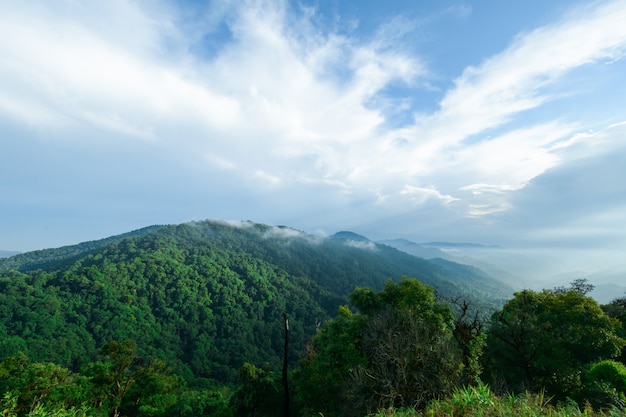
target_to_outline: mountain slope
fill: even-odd
[[[446,297],[464,297],[486,308],[499,307],[510,295],[510,289],[472,268],[452,263],[440,264],[421,259],[348,233],[325,239],[284,227],[272,227],[249,222],[233,224],[204,221],[172,226],[157,226],[99,241],[59,249],[29,253],[0,261],[0,357],[23,350],[34,360],[55,362],[75,368],[94,357],[99,349],[111,340],[134,339],[141,354],[164,360],[188,380],[200,377],[222,383],[233,382],[243,362],[280,364],[283,332],[282,313],[288,313],[291,326],[291,357],[293,361],[305,351],[306,343],[321,322],[335,315],[339,305],[347,303],[347,296],[357,286],[380,289],[388,279],[397,279],[406,274],[434,286],[439,294]]]
[[[502,264],[511,266],[512,262],[509,258],[503,262],[499,260],[502,256],[504,249],[498,246],[490,245],[490,246],[473,243],[429,242],[420,244],[404,239],[392,239],[378,242],[395,248],[409,254],[431,260],[434,260],[438,258],[447,260],[459,264],[468,265],[477,269],[491,277],[497,277],[499,281],[518,290],[529,285],[524,278],[512,274],[509,268],[502,267]]]
[[[417,243],[404,239],[392,239],[390,240],[384,240],[377,242],[395,248],[412,255],[427,259],[441,258],[444,259],[452,260],[452,257],[448,256],[444,251],[431,247],[426,247]]]
[[[24,253],[15,253],[8,259],[3,259],[0,263],[0,273],[5,272],[12,269],[24,272],[33,270],[51,268],[58,268],[64,263],[70,263],[74,260],[80,257],[104,247],[109,244],[121,241],[128,238],[143,236],[150,234],[165,226],[154,225],[119,235],[99,240],[80,243],[80,244],[41,250]]]

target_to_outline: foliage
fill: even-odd
[[[335,310],[342,299],[303,277],[294,276],[243,251],[209,242],[197,244],[193,228],[182,227],[175,237],[166,237],[156,234],[129,239],[108,245],[97,254],[89,255],[59,270],[23,273],[11,272],[0,278],[0,340],[7,355],[22,350],[35,360],[55,362],[77,371],[81,364],[92,361],[98,354],[97,346],[103,346],[111,340],[135,339],[140,354],[164,360],[190,382],[199,377],[223,383],[234,383],[238,370],[246,360],[262,362],[280,362],[282,323],[280,318],[285,310],[294,317],[292,335],[295,347],[302,347],[306,337],[314,332],[316,323],[328,317],[327,309]]]
[[[270,416],[276,416],[282,402],[282,390],[280,376],[268,369],[259,368],[251,364],[245,363],[240,372],[239,389],[233,397],[231,402],[231,406],[236,415],[241,417]]]
[[[32,363],[23,353],[16,356],[7,358],[0,362],[0,393],[11,396],[12,411],[21,415],[34,412],[34,410],[44,408],[66,408],[77,407],[81,405],[82,389],[80,384],[84,381],[67,369],[52,363]]]
[[[327,322],[315,336],[309,345],[307,357],[300,362],[298,368],[292,373],[292,380],[295,386],[295,401],[302,411],[302,415],[315,415],[319,412],[323,412],[325,416],[331,416],[351,406],[345,403],[344,392],[347,386],[351,370],[357,366],[366,364],[366,359],[358,349],[358,343],[364,324],[364,318],[360,315],[354,314],[346,305],[339,308],[337,317]]]
[[[626,295],[615,299],[608,304],[602,306],[603,311],[609,316],[614,318],[618,320],[621,324],[617,330],[617,334],[623,339],[626,339]],[[619,361],[626,365],[626,349],[623,349]]]
[[[85,417],[94,416],[87,407],[71,407],[67,408],[59,407],[47,407],[38,402],[26,416],[31,417]],[[22,414],[18,414],[18,396],[10,392],[6,392],[0,403],[0,409],[3,417],[18,417]]]
[[[34,251],[25,253],[20,253],[7,259],[3,259],[0,263],[0,273],[15,270],[24,272],[42,269],[58,268],[59,266],[71,264],[74,261],[82,258],[89,254],[94,253],[110,244],[122,241],[129,238],[144,236],[157,231],[165,226],[154,225],[119,235],[94,241],[85,242],[75,245],[61,247]]]
[[[626,403],[626,365],[606,358],[616,356],[625,341],[616,335],[620,321],[610,317],[583,292],[572,289],[566,291],[520,292],[493,316],[492,325],[485,335],[478,314],[470,315],[468,302],[457,303],[455,316],[453,307],[438,300],[432,288],[414,279],[403,278],[398,282],[388,281],[382,291],[358,287],[349,297],[355,310],[341,306],[336,317],[323,325],[307,346],[306,356],[290,374],[292,403],[298,416],[362,416],[373,411],[378,416],[609,416],[624,416],[622,409]],[[5,353],[14,352],[0,361],[0,402],[3,415],[13,417],[36,416],[77,417],[133,416],[142,417],[191,417],[276,416],[283,401],[280,376],[268,361],[262,368],[246,362],[239,370],[237,389],[232,396],[228,388],[217,389],[208,379],[194,379],[191,387],[162,360],[145,357],[133,340],[109,342],[77,371],[56,363],[32,361],[22,350],[28,346],[22,337],[10,336],[0,340]],[[483,349],[487,352],[486,363],[490,376],[504,377],[508,387],[516,387],[517,394],[494,396],[492,388],[480,382],[478,361]],[[19,287],[21,274],[14,274]]]
[[[23,354],[0,361],[0,393],[4,394],[3,409],[4,415],[20,417],[25,416],[39,416],[80,417],[87,416],[102,417],[106,416],[169,417],[179,416],[184,417],[198,416],[231,417],[227,399],[221,392],[213,390],[191,390],[187,388],[181,378],[172,374],[162,362],[153,360],[143,360],[136,355],[133,342],[127,341],[122,343],[112,342],[103,349],[103,360],[87,364],[81,374],[73,373],[67,369],[51,363],[32,363]]]
[[[481,360],[486,344],[486,335],[483,330],[484,326],[484,321],[479,310],[474,309],[473,316],[471,313],[470,304],[465,300],[453,300],[452,304],[457,310],[454,326],[453,335],[459,346],[462,352],[463,365],[462,382],[465,385],[477,385],[481,383],[480,376],[483,371]]]
[[[166,411],[175,404],[183,386],[183,382],[180,377],[173,375],[164,363],[158,360],[145,361],[137,355],[135,341],[127,340],[121,343],[112,341],[101,350],[106,360],[92,363],[84,366],[83,374],[90,378],[91,388],[89,395],[92,405],[102,407],[113,410],[113,415],[154,416],[164,415]]]
[[[113,340],[135,340],[138,355],[162,360],[189,383],[201,386],[207,381],[212,385],[234,384],[243,363],[280,365],[282,354],[282,315],[286,312],[291,319],[291,367],[306,353],[304,347],[319,325],[331,317],[357,285],[380,290],[388,278],[397,279],[408,273],[437,288],[438,293],[451,297],[481,293],[483,286],[496,295],[479,301],[483,306],[499,307],[508,289],[491,278],[457,264],[438,265],[382,245],[358,247],[343,239],[321,239],[287,228],[245,223],[236,226],[221,222],[204,221],[172,226],[155,226],[102,240],[68,247],[28,253],[0,260],[0,359],[23,352],[34,361],[56,363],[75,372],[98,356],[98,349]]]
[[[568,397],[577,398],[583,390],[582,371],[586,365],[602,360],[617,357],[625,341],[617,336],[616,331],[619,324],[615,319],[608,317],[594,300],[578,291],[557,292],[546,290],[539,292],[526,290],[516,294],[500,311],[494,313],[488,335],[485,359],[493,380],[503,379],[507,388],[517,392],[528,390],[536,392],[544,389],[556,398],[564,400]]]
[[[595,410],[587,406],[579,407],[576,403],[568,402],[554,404],[541,392],[537,393],[523,392],[519,394],[507,394],[503,396],[496,396],[485,384],[472,387],[458,388],[451,395],[444,399],[432,401],[424,410],[419,411],[412,408],[396,409],[395,408],[380,410],[369,417],[479,417],[483,416],[496,417],[626,417],[626,411],[613,408],[602,410]]]
[[[450,307],[437,301],[431,288],[413,279],[404,278],[398,283],[388,281],[384,290],[377,292],[361,288],[355,290],[350,297],[353,304],[359,311],[356,315],[344,307],[336,319],[326,325],[314,339],[310,355],[300,366],[295,382],[298,399],[304,409],[322,413],[327,416],[340,415],[359,415],[385,406],[422,406],[429,400],[445,394],[458,384],[462,365],[460,352],[454,340],[452,333],[454,319]]]
[[[611,360],[605,360],[592,364],[585,374],[585,397],[594,406],[599,407],[614,406],[622,408],[626,405],[626,366],[622,363]]]
[[[583,278],[579,278],[572,281],[569,287],[562,287],[564,286],[555,287],[553,291],[557,294],[561,294],[570,291],[574,291],[582,295],[586,295],[590,293],[594,290],[595,286],[588,281],[588,280]]]
[[[246,223],[235,226],[218,222],[200,222],[174,226],[157,226],[110,239],[0,260],[0,392],[3,416],[135,416],[140,417],[191,416],[275,416],[283,403],[280,373],[284,334],[282,315],[288,313],[291,325],[290,378],[294,416],[362,416],[366,414],[414,416],[511,415],[596,416],[625,414],[618,410],[626,404],[626,369],[624,363],[626,304],[624,296],[602,307],[587,295],[593,287],[585,280],[575,280],[571,286],[541,291],[520,291],[503,305],[506,290],[477,270],[442,260],[428,261],[346,234],[322,240],[291,229]],[[485,312],[496,307],[488,325],[483,326]],[[490,291],[496,295],[481,300]]]
[[[461,367],[460,353],[449,329],[443,329],[434,322],[429,322],[408,309],[386,309],[377,314],[368,321],[361,340],[361,349],[368,360],[367,364],[353,369],[347,393],[349,398],[360,408],[370,411],[383,407],[394,406],[405,407],[409,406],[420,407],[424,405],[431,399],[446,395],[451,389],[459,384]]]

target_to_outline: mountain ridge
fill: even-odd
[[[433,287],[443,299],[467,298],[477,308],[487,311],[500,307],[512,295],[512,289],[477,269],[443,260],[432,262],[371,241],[354,240],[351,233],[339,235],[350,238],[324,238],[283,226],[271,226],[250,222],[229,222],[206,220],[173,225],[152,226],[98,241],[44,251],[38,251],[0,260],[0,305],[6,313],[0,319],[0,352],[24,351],[36,361],[49,361],[72,367],[93,359],[99,348],[112,340],[134,339],[142,355],[164,360],[188,380],[205,378],[223,383],[233,382],[244,362],[279,366],[282,347],[282,314],[288,313],[292,328],[291,359],[296,360],[304,353],[307,339],[314,335],[319,323],[334,317],[339,306],[348,303],[348,296],[357,286],[381,290],[389,279],[397,280],[404,276],[415,278]]]
[[[94,251],[108,244],[116,242],[130,237],[141,236],[152,232],[166,226],[162,225],[152,225],[117,235],[111,236],[106,238],[83,242],[72,245],[67,245],[56,248],[49,248],[32,251],[22,252],[17,252],[12,256],[4,259],[0,259],[0,273],[13,269],[22,271],[33,270],[44,268],[49,264],[53,264],[63,260],[70,261],[75,257]]]

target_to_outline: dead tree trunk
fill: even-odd
[[[289,393],[288,374],[288,358],[289,336],[289,325],[287,315],[286,313],[283,314],[284,322],[285,335],[284,348],[284,352],[283,365],[282,376],[284,395],[284,416],[289,417],[290,413],[289,409],[290,403]]]

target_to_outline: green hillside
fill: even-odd
[[[63,263],[70,263],[74,260],[84,256],[89,253],[93,252],[111,243],[115,243],[128,238],[141,236],[149,234],[165,226],[150,226],[145,228],[115,236],[95,241],[85,242],[75,245],[58,248],[40,250],[19,254],[15,254],[9,259],[3,259],[0,263],[0,273],[13,269],[18,270],[23,272],[40,269],[48,269],[61,267]]]
[[[285,227],[274,227],[247,222],[237,224],[203,221],[171,226],[156,226],[98,241],[67,247],[27,253],[0,260],[0,358],[23,350],[33,361],[54,362],[75,370],[95,357],[101,348],[112,340],[135,340],[140,354],[163,360],[189,381],[231,383],[244,362],[279,367],[283,343],[283,311],[289,315],[291,326],[291,358],[294,363],[305,351],[307,342],[321,323],[333,317],[355,287],[382,288],[387,280],[410,276],[434,287],[440,298],[464,298],[485,309],[499,308],[512,295],[512,290],[476,269],[446,261],[427,261],[364,239],[355,240],[351,234],[339,234],[332,238],[320,238]]]

